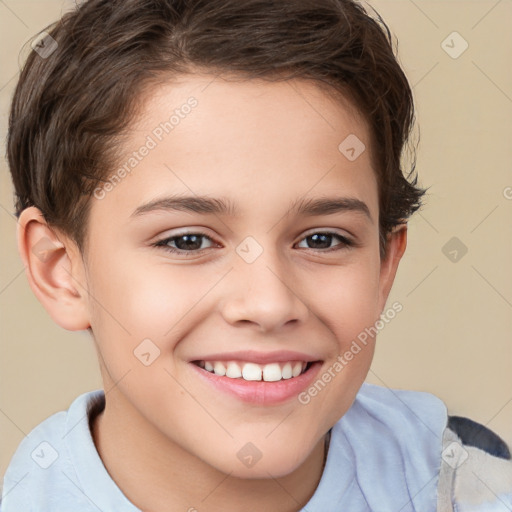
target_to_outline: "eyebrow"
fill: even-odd
[[[231,216],[239,216],[239,210],[235,204],[227,198],[215,198],[204,196],[170,196],[151,201],[140,206],[131,214],[131,218],[157,211],[182,211],[201,214],[215,214]],[[319,198],[303,198],[296,201],[290,206],[290,213],[305,216],[312,216],[329,215],[344,212],[354,212],[363,214],[373,223],[368,206],[362,201],[356,198],[348,197],[323,197]]]

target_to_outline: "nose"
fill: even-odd
[[[275,251],[265,250],[256,260],[250,263],[236,256],[233,270],[230,272],[223,291],[224,297],[221,308],[221,312],[225,320],[232,325],[251,323],[260,331],[270,331],[277,330],[288,324],[298,324],[304,322],[310,313],[299,281],[293,273],[288,263],[279,258]]]

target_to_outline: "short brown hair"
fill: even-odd
[[[9,120],[7,155],[15,189],[17,217],[28,206],[38,206],[48,224],[61,230],[74,240],[82,253],[85,247],[88,214],[93,191],[113,170],[123,134],[136,115],[144,91],[175,74],[186,74],[198,69],[217,74],[232,73],[249,78],[280,80],[295,78],[311,79],[348,98],[368,123],[379,191],[379,223],[381,256],[386,255],[386,235],[419,208],[425,190],[418,187],[414,161],[406,177],[401,167],[401,156],[415,120],[411,88],[394,54],[390,31],[378,14],[373,19],[355,0],[89,0],[45,29],[59,46],[45,59],[32,50],[23,68],[14,94]]]

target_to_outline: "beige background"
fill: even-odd
[[[374,0],[370,3],[379,11],[399,40],[399,57],[414,89],[421,139],[416,166],[423,186],[431,186],[426,207],[410,221],[408,248],[388,304],[396,300],[402,303],[404,310],[380,333],[375,359],[368,380],[381,385],[432,392],[444,400],[452,414],[466,415],[490,427],[512,444],[512,148],[511,133],[512,111],[512,2],[508,0]],[[0,230],[2,258],[0,281],[1,342],[0,421],[2,448],[0,467],[1,477],[16,447],[30,430],[51,414],[66,409],[77,395],[102,386],[91,339],[84,333],[68,332],[55,325],[29,288],[15,244],[15,227],[11,184],[5,158],[1,160]],[[2,141],[2,158],[5,153],[6,119],[9,102],[17,80],[22,45],[73,3],[60,0],[0,0],[0,133]],[[455,236],[469,251],[455,263],[446,256],[452,248],[442,249]],[[443,47],[454,53],[462,49],[463,39],[449,35],[456,30],[469,46],[458,58],[451,58]]]

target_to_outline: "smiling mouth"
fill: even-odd
[[[259,364],[251,362],[237,361],[210,361],[199,360],[190,362],[210,373],[223,377],[248,381],[254,381],[275,382],[285,380],[293,379],[307,372],[315,361],[298,361],[276,362],[264,364]]]

